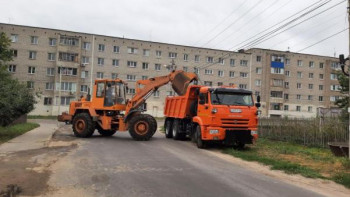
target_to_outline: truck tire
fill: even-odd
[[[179,123],[180,125],[180,120],[176,119],[175,119],[172,126],[172,135],[174,140],[183,140],[185,136],[185,134],[184,133],[180,133],[180,128]]]
[[[76,115],[75,115],[73,119],[73,124],[72,129],[73,127],[73,132],[76,137],[87,138],[92,136],[94,132],[95,128],[95,124],[88,113],[80,113]]]
[[[131,118],[129,122],[129,132],[132,138],[137,141],[147,141],[153,136],[156,131],[157,127],[157,123],[153,117],[147,114],[138,114]]]
[[[206,144],[207,145],[205,141],[203,139],[202,141],[201,133],[201,129],[199,125],[198,125],[196,129],[195,135],[196,143],[197,147],[201,149],[202,149],[206,148]]]
[[[96,126],[97,130],[100,134],[100,135],[108,137],[109,136],[111,136],[115,134],[116,132],[116,130],[105,130],[102,128],[101,127],[101,126],[97,124]]]
[[[167,121],[166,119],[165,128],[165,137],[168,138],[172,138],[173,136],[172,130],[173,122],[172,120],[168,119]]]

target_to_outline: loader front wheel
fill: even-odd
[[[146,141],[150,139],[154,134],[156,131],[157,127],[157,123],[153,117],[147,114],[140,114],[133,117],[132,117],[129,123],[129,132],[133,139],[139,141]]]
[[[72,126],[74,134],[76,137],[87,138],[92,136],[94,132],[95,128],[95,125],[90,116],[88,113],[80,113],[76,115],[75,115],[73,119],[73,126]]]

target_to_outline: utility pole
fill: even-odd
[[[349,151],[348,149],[349,153],[348,151],[349,158],[350,160],[350,115],[349,117],[349,124],[348,126],[349,134],[348,138],[349,142],[348,141],[349,145],[348,143],[349,147],[348,146]],[[350,7],[350,0],[348,0],[348,4],[347,9],[348,18],[349,28],[350,26],[350,9],[349,11]],[[348,29],[349,35],[349,44],[348,42],[349,48],[349,54],[348,58],[350,59],[350,29]],[[348,109],[348,113],[350,113],[350,106]],[[350,90],[349,93],[349,98],[347,99],[350,99]],[[348,74],[350,70],[348,66]],[[349,81],[349,89],[350,87],[350,79]]]

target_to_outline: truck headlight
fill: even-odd
[[[211,112],[214,114],[217,113],[217,109],[215,108],[213,108]]]
[[[256,130],[251,130],[251,135],[257,135],[258,133],[258,131]]]
[[[209,133],[212,134],[218,134],[219,132],[219,130],[209,130]]]

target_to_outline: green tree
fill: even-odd
[[[35,100],[33,92],[27,88],[25,84],[21,83],[17,80],[12,78],[12,74],[8,72],[7,68],[7,63],[12,60],[13,53],[10,48],[10,41],[5,33],[1,32],[0,35],[0,125],[5,126],[9,124],[22,115],[27,113],[34,109]]]
[[[349,114],[347,111],[347,110],[349,106],[349,77],[345,75],[341,72],[339,72],[338,75],[338,81],[341,87],[340,86],[340,91],[343,95],[342,98],[339,99],[335,101],[335,104],[339,107],[343,109],[343,116],[345,120],[348,120],[349,118]]]

